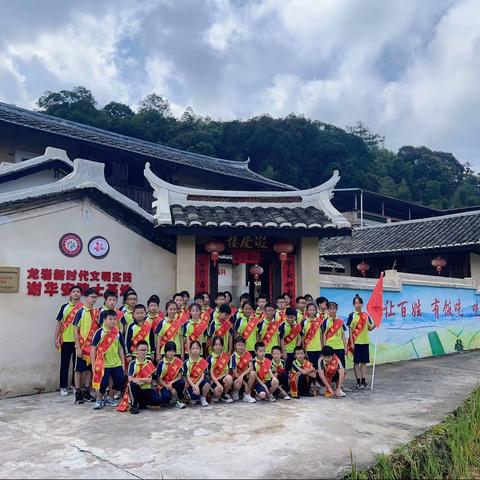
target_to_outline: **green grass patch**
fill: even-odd
[[[474,479],[480,479],[480,386],[455,411],[447,415],[443,422],[432,427],[409,443],[392,451],[389,455],[381,454],[377,456],[377,463],[371,468],[364,470],[357,470],[352,457],[352,472],[343,478],[350,480],[372,480],[380,479],[384,480],[409,479],[437,479],[444,478],[461,479],[465,478]]]

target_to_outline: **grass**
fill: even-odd
[[[461,479],[465,478],[474,479],[480,479],[480,386],[455,411],[447,415],[443,422],[432,427],[423,434],[407,444],[394,450],[390,455],[381,454],[377,456],[377,463],[371,468],[364,470],[357,470],[352,457],[352,471],[344,478],[350,480],[370,480],[383,479],[387,480],[406,479]]]

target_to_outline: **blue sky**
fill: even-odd
[[[433,149],[450,151],[463,162],[468,161],[480,170],[478,125],[480,121],[480,3],[476,0],[254,0],[153,0],[139,2],[132,0],[43,0],[19,0],[15,2],[3,2],[0,23],[0,100],[33,109],[38,97],[47,90],[68,89],[80,84],[92,90],[100,105],[116,99],[134,107],[144,95],[154,91],[168,97],[175,113],[180,115],[188,105],[198,114],[224,119],[243,118],[265,113],[280,117],[293,112],[345,127],[361,120],[386,137],[388,146],[393,149],[405,144],[426,145]]]

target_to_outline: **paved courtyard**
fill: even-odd
[[[144,411],[135,417],[128,413],[120,414],[111,409],[95,412],[89,406],[73,405],[72,396],[62,398],[58,394],[45,394],[0,401],[0,477],[5,478],[233,478],[299,478],[339,477],[349,468],[351,450],[358,466],[365,466],[373,461],[375,452],[386,451],[408,441],[431,425],[440,421],[464,399],[480,380],[480,351],[380,366],[377,370],[376,391],[353,391],[344,399],[335,400],[319,397],[271,403],[216,405],[208,408],[194,407],[182,410],[166,409]]]

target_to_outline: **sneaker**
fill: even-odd
[[[119,400],[122,396],[123,398],[123,393],[119,391],[117,391],[113,398],[115,399],[113,400]]]
[[[341,390],[339,395],[336,396],[340,398],[346,397],[346,394]]]
[[[104,405],[106,406],[113,407],[117,407],[119,404],[119,402],[110,397],[107,397],[104,401]]]
[[[212,396],[212,399],[211,399],[213,403],[218,403],[220,399],[219,397]]]
[[[239,401],[240,398],[239,393],[238,391],[234,391],[232,395],[233,397],[233,401]]]
[[[63,396],[68,396],[69,392],[67,388],[61,388],[60,391],[60,395]]]
[[[94,402],[96,401],[96,398],[95,397],[91,395],[90,389],[85,389],[83,392],[83,399],[84,397],[85,401]]]
[[[175,408],[182,409],[186,408],[186,405],[184,403],[177,400],[175,403]]]
[[[271,402],[276,402],[276,401],[275,397],[271,394],[270,393],[267,397],[267,400]]]
[[[249,394],[245,394],[243,397],[243,401],[249,403],[256,403],[256,400]]]
[[[83,404],[84,402],[83,395],[81,390],[77,390],[75,393],[75,404]]]
[[[96,400],[94,405],[93,410],[101,410],[103,408],[104,404],[102,400]]]
[[[363,387],[361,383],[357,383],[356,385],[356,389],[362,389]]]
[[[222,402],[229,403],[233,403],[233,401],[232,397],[228,394],[223,394],[220,399]]]
[[[138,414],[139,412],[139,408],[136,406],[131,406],[130,411],[131,414]]]
[[[208,407],[209,405],[209,404],[205,397],[201,396],[200,398],[200,402],[203,408],[204,407]]]
[[[368,388],[368,384],[366,382],[362,384],[361,388],[363,389],[367,389]]]
[[[291,397],[289,395],[285,395],[283,398],[282,396],[283,400],[291,400]]]

